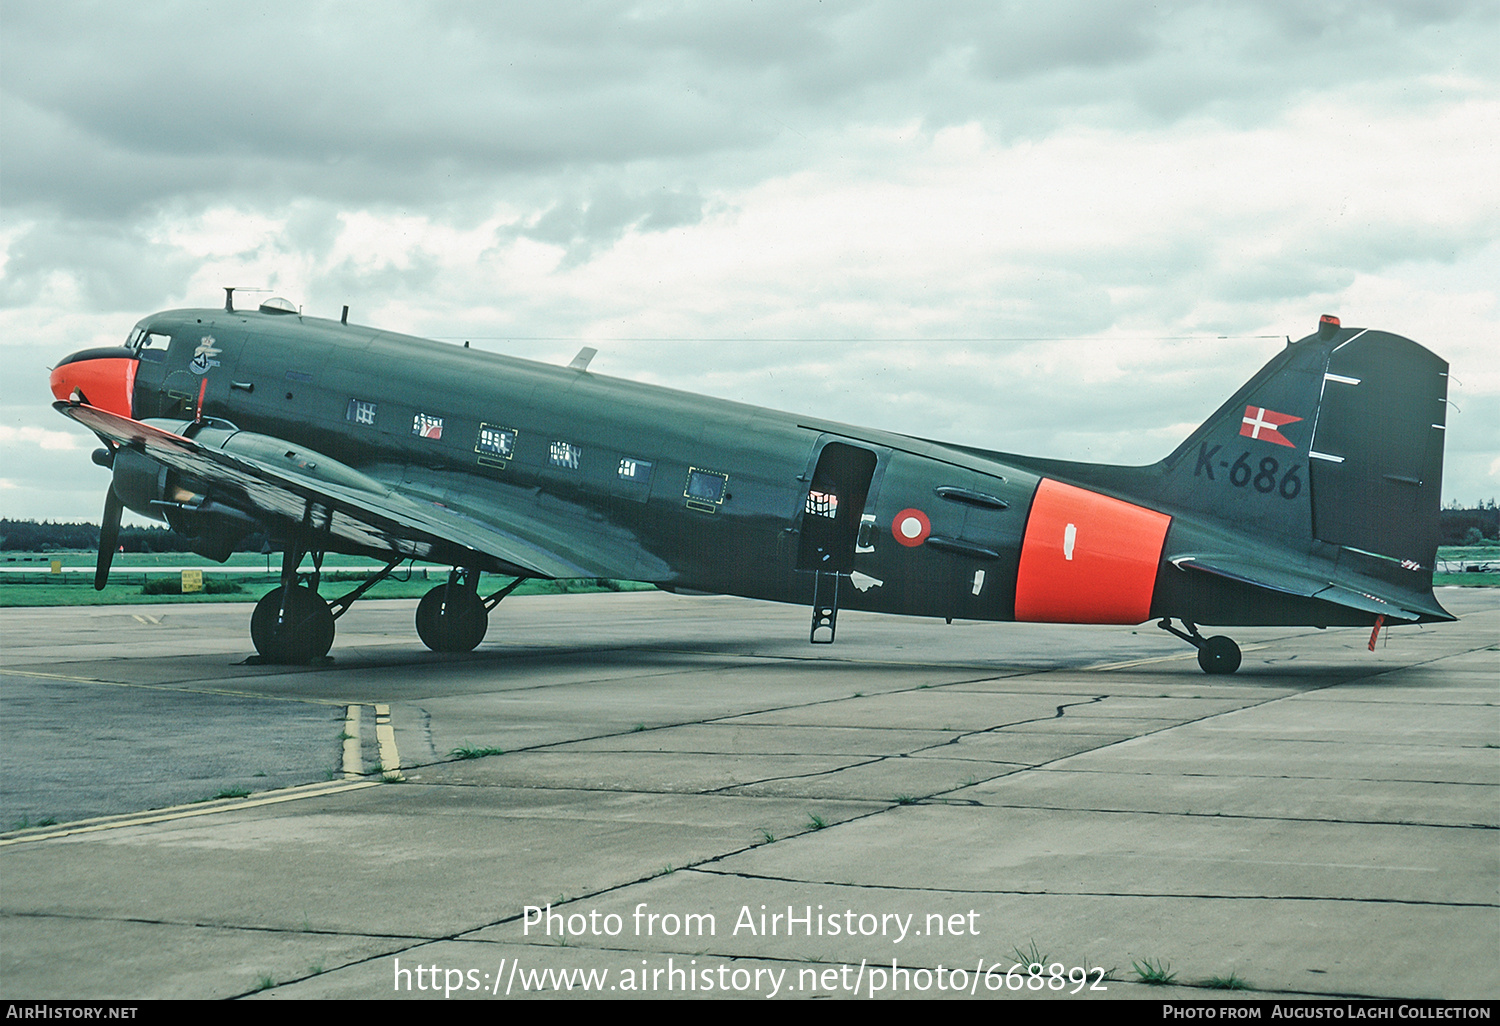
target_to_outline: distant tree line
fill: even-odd
[[[1445,508],[1440,512],[1440,543],[1447,545],[1479,544],[1487,540],[1493,541],[1500,537],[1500,510],[1493,499],[1473,509]]]
[[[40,552],[58,550],[95,550],[99,546],[99,525],[84,522],[66,523],[0,519],[0,551],[17,551]],[[144,527],[122,526],[119,537],[119,543],[123,551],[139,553],[184,552],[191,550],[191,542],[167,527]],[[236,547],[236,551],[262,552],[267,543],[266,534],[257,532],[248,536]]]

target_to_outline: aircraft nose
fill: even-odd
[[[129,418],[133,416],[132,398],[138,358],[133,350],[122,347],[109,347],[84,350],[67,356],[54,367],[50,376],[51,391],[58,400],[74,401],[76,397],[88,405]]]

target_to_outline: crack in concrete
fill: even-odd
[[[1232,780],[1236,779],[1257,780],[1326,781],[1352,783],[1396,783],[1431,784],[1460,787],[1481,787],[1492,788],[1500,785],[1500,781],[1472,781],[1391,777],[1371,777],[1246,773],[1215,773],[1183,771],[1179,772],[1159,773],[1148,769],[1119,771],[1087,768],[1070,768],[1059,770],[1052,766],[1036,765],[1028,768],[1038,769],[1044,772],[1059,772],[1106,775],[1113,777],[1147,777],[1164,776],[1200,779]]]
[[[1484,909],[1500,907],[1497,903],[1444,901],[1382,897],[1351,897],[1287,894],[1239,894],[1203,892],[1102,891],[1031,888],[943,887],[827,880],[694,867],[693,871],[708,875],[757,881],[920,894],[974,894],[1024,896],[1102,897],[1183,900],[1321,902],[1433,907],[1463,909],[1469,908]]]
[[[51,919],[85,922],[120,923],[245,932],[399,940],[424,943],[445,938],[413,934],[397,934],[324,928],[285,927],[267,926],[243,923],[224,923],[112,915],[87,915],[63,912],[41,912],[7,911],[0,914],[0,918]]]
[[[1186,818],[1218,818],[1251,821],[1325,823],[1356,826],[1396,826],[1427,829],[1458,830],[1500,830],[1496,825],[1480,823],[1436,823],[1406,820],[1353,819],[1307,816],[1286,816],[1263,814],[1212,812],[1171,812],[1149,809],[1103,808],[1077,806],[1056,806],[985,801],[981,798],[967,799],[969,804],[991,809],[1005,809],[1027,811],[1070,812],[1094,814]]]

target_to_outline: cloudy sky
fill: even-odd
[[[0,510],[0,516],[96,520],[107,477],[88,460],[95,440],[48,408],[47,369],[68,351],[122,341],[138,317],[161,308],[221,305],[223,285],[261,288],[331,318],[348,302],[354,321],[561,363],[590,343],[596,371],[973,445],[1093,461],[1140,463],[1160,458],[1284,343],[1313,331],[1319,313],[1413,337],[1452,363],[1445,499],[1470,503],[1500,495],[1500,6],[1489,0],[1363,0],[943,2],[467,3],[0,3]]]

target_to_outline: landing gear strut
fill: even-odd
[[[251,615],[251,637],[260,656],[264,662],[283,664],[304,664],[322,659],[329,652],[335,633],[334,621],[345,613],[355,601],[394,571],[405,560],[398,556],[356,588],[330,603],[318,594],[324,552],[313,551],[313,572],[299,575],[298,569],[306,550],[296,543],[289,543],[284,551],[280,586],[261,598]]]
[[[389,576],[405,559],[398,554],[381,571],[330,604],[318,594],[323,551],[313,551],[313,571],[302,575],[298,569],[307,550],[303,543],[289,543],[283,554],[281,585],[260,599],[251,617],[251,635],[260,658],[268,663],[303,664],[323,659],[330,650],[335,632],[334,621],[375,585]],[[450,573],[448,582],[432,589],[421,599],[416,614],[416,628],[425,645],[436,652],[457,653],[472,651],[485,638],[490,610],[529,578],[519,576],[487,598],[478,595],[479,570],[457,567]]]
[[[1226,636],[1203,637],[1192,622],[1182,620],[1187,631],[1180,630],[1172,626],[1170,617],[1164,617],[1156,626],[1196,646],[1198,653],[1198,663],[1205,673],[1213,675],[1234,673],[1241,665],[1241,650],[1233,640]]]

